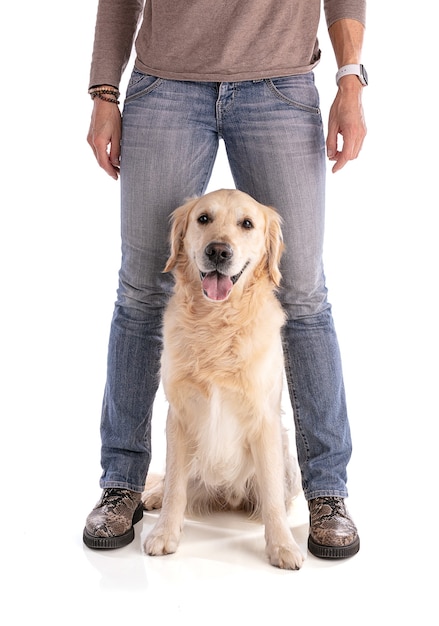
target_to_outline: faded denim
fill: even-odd
[[[151,456],[151,415],[159,380],[162,314],[172,289],[172,276],[162,273],[168,254],[169,214],[188,198],[205,193],[214,164],[220,139],[224,140],[232,174],[237,188],[255,197],[259,202],[274,206],[282,216],[286,251],[282,260],[282,288],[279,295],[288,317],[284,332],[286,372],[290,396],[294,411],[297,449],[306,499],[329,495],[347,497],[346,468],[352,451],[340,356],[325,284],[322,256],[324,229],[325,174],[325,144],[318,95],[312,73],[293,77],[235,83],[219,83],[171,81],[149,76],[134,70],[129,83],[123,114],[121,165],[121,211],[122,257],[117,298],[110,334],[107,377],[101,425],[102,453],[102,487],[118,487],[142,491]]]

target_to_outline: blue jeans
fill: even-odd
[[[220,138],[224,140],[231,171],[237,188],[255,197],[259,202],[274,206],[282,216],[286,251],[282,260],[282,288],[279,295],[287,315],[284,337],[286,373],[295,419],[296,441],[304,492],[307,499],[327,495],[346,496],[346,469],[351,453],[351,441],[346,408],[340,357],[325,282],[322,260],[324,226],[325,152],[323,128],[313,74],[285,78],[233,83],[213,83],[170,81],[152,77],[134,70],[128,86],[123,115],[121,163],[121,208],[122,254],[118,293],[110,334],[107,377],[101,426],[102,452],[102,487],[120,487],[142,492],[151,456],[151,419],[154,400],[159,383],[162,314],[172,290],[172,276],[162,273],[168,254],[169,214],[188,198],[205,192],[214,164]]]

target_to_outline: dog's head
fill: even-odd
[[[164,271],[170,271],[175,268],[185,266],[185,271],[190,274],[192,280],[198,280],[203,293],[208,300],[215,301],[222,301],[228,298],[235,285],[244,283],[252,277],[256,277],[264,273],[269,277],[275,286],[279,286],[281,277],[279,263],[283,248],[280,217],[274,209],[261,204],[248,195],[237,190],[219,190],[191,200],[174,211],[172,215],[171,244],[171,253]]]

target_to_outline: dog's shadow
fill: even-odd
[[[202,517],[186,516],[179,546],[175,554],[148,558],[159,559],[185,560],[190,559],[206,559],[232,565],[245,565],[270,567],[265,552],[265,546],[264,527],[260,522],[251,520],[245,513],[225,511],[213,513]],[[292,533],[303,554],[307,554],[308,522],[297,524],[291,524]],[[158,518],[160,511],[144,512],[142,536],[142,543],[153,528]]]

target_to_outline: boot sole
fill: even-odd
[[[133,526],[143,518],[143,504],[140,503],[133,514],[132,527],[127,532],[122,535],[111,537],[97,537],[88,532],[86,528],[84,528],[83,535],[83,541],[86,546],[91,549],[98,549],[105,550],[121,548],[127,545],[133,541],[135,536]]]
[[[327,559],[345,559],[354,556],[360,550],[360,541],[358,536],[351,544],[344,546],[327,546],[319,544],[313,541],[310,536],[308,539],[308,548],[311,553],[312,554],[317,557]]]

